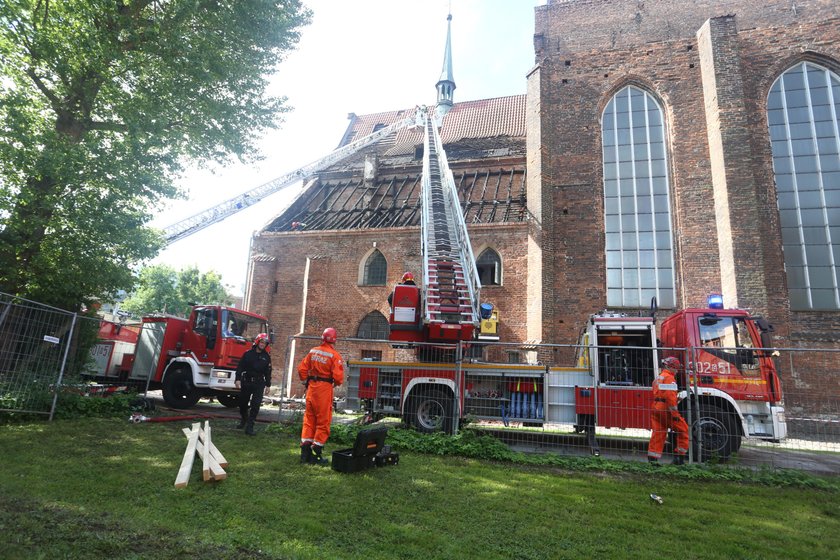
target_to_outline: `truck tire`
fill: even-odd
[[[240,398],[239,394],[235,393],[217,393],[216,397],[220,404],[228,408],[234,408],[238,407],[240,402]]]
[[[695,458],[703,463],[712,460],[726,462],[732,454],[740,448],[741,436],[735,425],[734,412],[726,411],[714,405],[704,404],[700,406],[698,415],[692,426],[692,430]]]
[[[453,398],[438,391],[433,391],[428,393],[411,397],[409,402],[407,423],[413,426],[418,431],[424,433],[431,433],[441,431],[452,434],[454,423],[454,405]]]
[[[195,405],[198,401],[201,395],[200,391],[192,384],[192,375],[189,369],[181,368],[174,369],[167,374],[163,382],[162,392],[165,403],[173,408],[184,409],[188,409]]]

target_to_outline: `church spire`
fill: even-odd
[[[437,113],[440,118],[447,113],[453,106],[453,96],[456,86],[454,80],[452,69],[451,40],[451,24],[452,16],[450,12],[447,17],[447,34],[445,48],[443,66],[440,78],[436,85],[437,93]]]

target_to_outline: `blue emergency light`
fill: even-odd
[[[710,294],[707,299],[708,308],[715,309],[723,309],[723,296],[720,294]]]

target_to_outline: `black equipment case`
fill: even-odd
[[[353,448],[334,451],[332,455],[332,468],[337,471],[347,473],[357,472],[376,466],[396,465],[399,460],[399,454],[390,451],[390,447],[384,444],[388,428],[380,427],[361,431],[357,435],[356,440]]]

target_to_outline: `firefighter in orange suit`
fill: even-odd
[[[322,335],[322,344],[312,349],[302,361],[298,368],[299,377],[307,388],[305,410],[301,439],[301,463],[328,465],[329,461],[322,457],[323,448],[329,437],[333,404],[333,388],[344,382],[344,367],[342,357],[334,348],[337,336],[335,328],[326,328]]]
[[[662,368],[659,375],[655,378],[652,386],[654,400],[651,415],[652,433],[648,450],[648,461],[657,465],[661,456],[669,427],[676,435],[676,445],[673,464],[683,466],[689,443],[688,432],[688,426],[678,410],[678,388],[675,375],[682,367],[681,361],[674,357],[667,357],[662,362]]]

